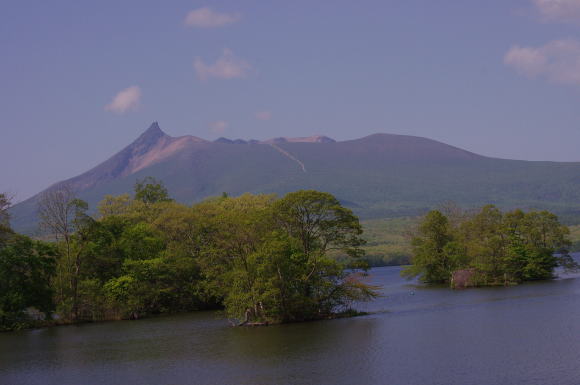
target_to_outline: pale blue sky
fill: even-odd
[[[220,136],[262,139],[279,136],[328,135],[340,141],[379,132],[417,135],[432,138],[485,155],[516,159],[580,161],[577,145],[580,141],[580,0],[382,0],[202,1],[185,0],[49,1],[3,0],[0,4],[0,110],[3,122],[0,143],[0,191],[11,191],[20,201],[50,184],[86,171],[125,146],[156,120],[167,133],[174,136],[189,134],[212,140]]]

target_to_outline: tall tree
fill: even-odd
[[[460,246],[454,240],[449,221],[447,217],[437,210],[433,210],[427,214],[419,226],[418,231],[418,235],[412,240],[412,244],[414,252],[412,259],[412,265],[403,270],[402,274],[407,277],[412,277],[419,276],[422,282],[439,283],[449,282],[453,273],[462,263]]]
[[[339,250],[354,258],[364,256],[364,251],[361,247],[365,242],[362,238],[362,228],[357,217],[348,209],[342,206],[332,194],[311,190],[301,190],[290,193],[274,203],[273,210],[274,221],[282,231],[282,236],[276,239],[286,239],[287,246],[281,249],[282,255],[277,260],[277,265],[285,268],[278,269],[279,289],[283,294],[281,302],[288,318],[295,319],[312,317],[315,313],[324,314],[356,297],[360,299],[370,299],[376,295],[376,288],[366,284],[355,274],[347,274],[343,267],[327,255],[330,250]],[[292,261],[292,266],[287,265],[282,261]]]
[[[505,261],[508,243],[509,239],[506,235],[503,212],[493,205],[486,205],[469,221],[463,224],[462,229],[462,234],[469,256],[472,261],[472,266],[478,270],[483,278],[485,283],[505,280],[503,268]]]
[[[348,209],[342,206],[334,196],[328,193],[311,190],[301,190],[290,193],[275,203],[274,210],[276,222],[291,236],[299,239],[304,253],[309,257],[316,258],[317,254],[323,255],[330,250],[341,250],[353,257],[361,256],[363,252],[360,247],[366,242],[361,238],[362,228],[357,217]]]
[[[71,298],[71,309],[70,314],[73,319],[78,319],[78,287],[81,271],[81,259],[84,248],[88,242],[90,230],[95,221],[87,214],[88,204],[84,201],[77,198],[71,186],[63,185],[57,188],[48,190],[40,196],[38,210],[41,226],[46,232],[64,245],[63,257],[60,262],[61,273],[59,277],[67,280]],[[60,282],[60,295],[62,304],[66,296],[64,282]]]

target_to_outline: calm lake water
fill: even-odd
[[[233,328],[215,312],[204,312],[136,321],[128,321],[60,327],[0,334],[0,384],[124,384],[228,384],[289,384],[355,384],[359,385],[376,384],[507,385],[511,384],[580,385],[580,280],[577,275],[565,276],[553,281],[528,284],[510,288],[490,288],[455,291],[444,288],[428,288],[405,281],[399,277],[400,267],[374,268],[371,273],[374,282],[384,285],[384,296],[363,308],[378,312],[366,317],[257,328]]]

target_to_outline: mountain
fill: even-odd
[[[304,138],[279,138],[263,141],[231,140],[224,138],[211,142],[193,136],[171,137],[164,133],[156,122],[131,144],[101,164],[82,174],[48,188],[56,188],[62,184],[70,184],[93,209],[105,194],[118,194],[131,192],[136,179],[152,176],[163,181],[175,199],[188,204],[224,192],[234,196],[245,192],[282,194],[299,189],[316,189],[333,193],[346,205],[363,217],[383,217],[418,214],[444,201],[452,201],[469,206],[493,203],[503,207],[546,208],[564,214],[580,212],[580,163],[546,162],[497,159],[479,155],[427,138],[389,134],[376,134],[354,140],[339,141],[323,136],[315,136]],[[14,229],[30,232],[35,228],[38,195],[14,206],[12,211]]]

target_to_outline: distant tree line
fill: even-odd
[[[559,222],[557,216],[547,211],[534,211],[526,212],[516,210],[504,213],[493,205],[488,205],[475,212],[466,212],[452,205],[447,205],[441,210],[434,210],[428,213],[418,226],[417,233],[412,242],[413,251],[412,264],[401,272],[405,277],[418,277],[422,282],[448,284],[452,286],[510,285],[532,280],[552,279],[556,267],[573,270],[578,267],[567,251],[570,244],[568,237],[569,229]]]
[[[377,288],[366,283],[363,274],[327,256],[333,250],[340,250],[358,261],[362,255],[362,230],[357,217],[330,194],[311,190],[293,192],[280,199],[271,194],[213,198],[190,207],[171,200],[163,184],[151,178],[136,182],[134,195],[106,196],[99,205],[97,215],[89,216],[87,203],[77,198],[71,188],[65,185],[45,192],[39,199],[39,216],[44,234],[53,238],[53,242],[38,241],[11,232],[8,215],[9,199],[0,194],[0,331],[45,323],[124,319],[134,319],[156,314],[222,308],[235,325],[289,322],[330,317],[349,309],[353,301],[369,300],[377,295]]]

